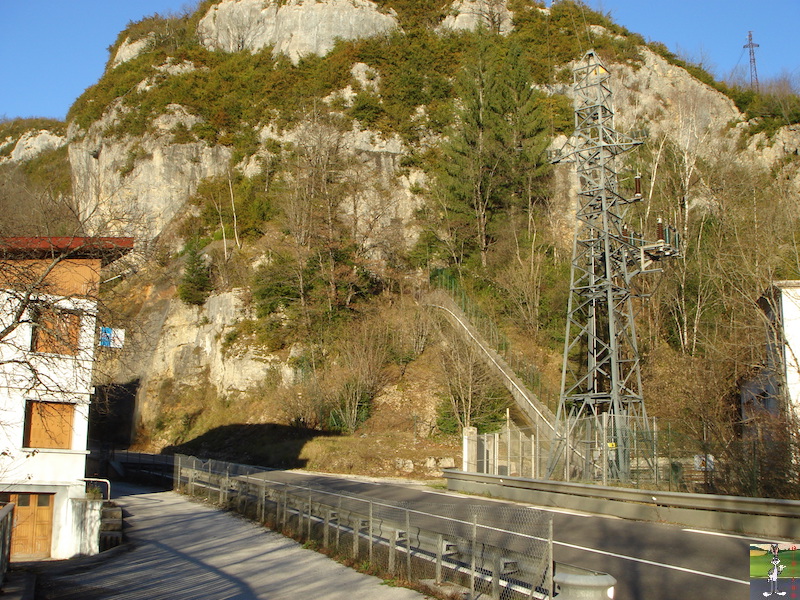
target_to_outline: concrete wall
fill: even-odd
[[[73,528],[72,537],[74,541],[73,549],[75,554],[86,555],[94,555],[99,553],[99,541],[103,500],[72,499],[70,503],[72,511],[72,524]]]

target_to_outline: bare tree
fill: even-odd
[[[452,414],[461,429],[485,423],[508,405],[508,399],[498,391],[501,387],[487,366],[480,349],[463,341],[459,335],[448,327],[443,334],[443,346],[440,358],[440,371],[447,386],[447,396]]]
[[[338,380],[331,392],[334,396],[332,412],[337,423],[347,432],[353,432],[368,415],[373,397],[382,385],[382,375],[384,366],[388,358],[389,333],[385,325],[377,320],[367,320],[357,324],[352,332],[341,344],[338,355],[339,365],[335,371],[334,380]]]

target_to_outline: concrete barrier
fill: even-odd
[[[779,499],[753,498],[641,490],[603,486],[470,473],[445,469],[444,475],[451,490],[484,495],[543,506],[564,508],[636,520],[674,523],[685,526],[749,535],[757,538],[795,540],[800,538],[800,501]]]
[[[556,595],[559,600],[607,600],[614,597],[614,588],[616,584],[616,579],[607,573],[589,571],[568,565],[559,564],[558,568],[553,577],[553,581],[556,588]]]

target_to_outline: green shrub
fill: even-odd
[[[192,305],[203,305],[213,289],[209,268],[199,251],[197,243],[191,243],[187,249],[186,256],[186,260],[183,277],[178,287],[178,296],[184,303]]]

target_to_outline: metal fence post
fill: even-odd
[[[263,523],[266,521],[266,496],[267,492],[266,485],[266,480],[262,480],[260,483],[259,492],[259,505],[258,509],[260,522]]]
[[[373,562],[373,514],[374,502],[370,499],[369,506],[369,526],[368,539],[368,555],[370,564],[374,563]]]
[[[472,527],[472,532],[470,544],[470,600],[474,598],[476,574],[476,566],[477,534],[477,511],[473,512]]]
[[[607,486],[608,468],[608,412],[602,412],[602,448],[601,454],[602,466],[602,484]]]
[[[323,547],[327,549],[329,545],[329,530],[331,513],[331,509],[326,509],[324,516],[323,539]]]
[[[388,564],[388,568],[390,575],[395,575],[396,568],[395,564],[396,560],[396,550],[398,539],[398,533],[397,529],[393,529],[391,539],[391,545],[389,549]]]
[[[437,538],[437,545],[435,575],[435,581],[437,584],[442,582],[442,566],[444,547],[444,539],[442,535],[438,533]]]
[[[407,578],[410,582],[412,580],[411,573],[411,539],[410,518],[410,514],[408,509],[406,509],[405,514],[406,538],[406,556]]]
[[[336,521],[337,525],[336,532],[336,549],[338,552],[340,545],[341,521],[341,497],[339,497],[338,501]]]
[[[312,497],[312,493],[309,488],[308,495],[308,518],[307,533],[308,531],[307,539],[311,541],[312,527],[312,514],[313,510]]]
[[[283,493],[283,510],[281,514],[281,518],[280,521],[282,529],[285,529],[286,525],[287,510],[288,496],[288,491],[285,484],[284,486]]]
[[[491,595],[494,600],[500,600],[500,586],[501,564],[501,554],[499,549],[495,548],[492,552],[492,579],[491,584],[492,588]]]
[[[349,517],[351,524],[353,536],[352,555],[354,561],[358,558],[359,544],[359,537],[360,521],[357,515],[355,515],[351,510]]]
[[[658,435],[657,422],[655,417],[653,417],[653,456],[654,476],[656,489],[658,489],[659,481],[658,454]]]

